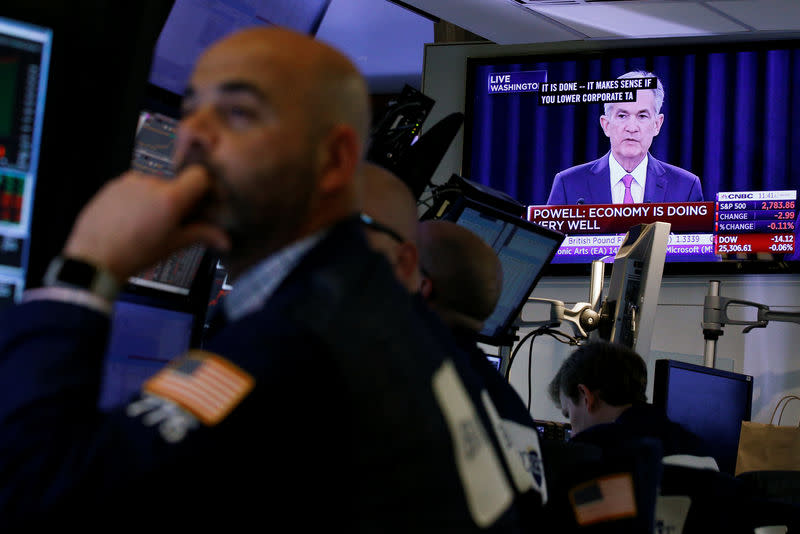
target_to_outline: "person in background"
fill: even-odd
[[[604,104],[604,114],[600,116],[600,125],[610,141],[610,151],[599,159],[563,170],[555,176],[547,202],[548,205],[640,203],[645,202],[699,202],[704,200],[699,177],[686,170],[657,160],[649,152],[654,137],[658,135],[664,120],[664,115],[660,112],[664,99],[664,90],[661,82],[654,74],[644,71],[632,71],[619,76],[618,80],[632,80],[646,78],[655,78],[657,87],[650,89],[636,89],[637,101],[608,103]]]
[[[368,215],[367,236],[373,247],[382,253],[393,266],[401,284],[415,296],[418,313],[437,339],[451,339],[462,351],[461,357],[453,356],[456,365],[478,375],[480,388],[486,393],[482,400],[494,416],[493,427],[498,440],[505,447],[507,464],[517,492],[517,498],[526,530],[536,532],[547,520],[541,508],[548,498],[538,434],[532,417],[514,389],[486,358],[476,341],[478,331],[495,306],[502,283],[502,267],[493,249],[471,231],[447,221],[426,221],[418,223],[416,202],[410,189],[401,179],[385,168],[367,163],[363,168],[365,181],[364,213]],[[402,246],[412,249],[406,252],[408,257],[420,258],[421,263],[399,269],[397,248]]]
[[[750,533],[765,525],[787,525],[793,533],[800,527],[800,508],[792,504],[754,496],[740,480],[728,473],[720,472],[698,437],[675,422],[646,401],[647,369],[644,360],[632,349],[619,344],[597,341],[580,346],[564,362],[549,385],[549,396],[563,411],[573,428],[572,445],[597,445],[606,455],[641,440],[656,440],[661,446],[664,465],[658,492],[663,494],[689,496],[692,502],[683,531],[689,533],[715,531]],[[577,464],[584,460],[586,454],[580,449],[569,458]]]
[[[370,246],[385,256],[394,270],[397,279],[412,294],[418,292],[421,281],[419,266],[419,254],[416,242],[417,222],[418,220],[416,202],[409,187],[398,177],[388,170],[372,162],[365,162],[362,167],[364,178],[364,207],[361,217]]]
[[[24,292],[23,302],[0,313],[0,531],[41,531],[73,525],[92,530],[123,524],[130,529],[209,529],[282,528],[313,532],[337,529],[349,532],[520,532],[519,516],[502,451],[488,433],[491,423],[473,376],[454,365],[457,352],[433,336],[382,256],[369,249],[359,218],[362,183],[360,171],[369,124],[369,101],[365,79],[342,53],[305,35],[275,27],[242,29],[211,45],[197,60],[186,92],[176,142],[177,175],[172,181],[132,171],[108,182],[81,211],[58,258],[51,263],[42,285]],[[151,377],[128,403],[107,413],[96,408],[114,295],[125,279],[196,241],[225,252],[224,262],[237,283],[223,303],[222,325],[201,350],[191,350]]]
[[[453,222],[444,220],[426,220],[419,223],[418,232],[421,270],[424,274],[421,287],[421,292],[429,306],[436,311],[467,346],[474,345],[486,319],[493,313],[501,294],[503,281],[502,265],[494,249],[475,233]]]
[[[480,372],[486,382],[488,390],[506,424],[513,424],[528,430],[535,430],[535,422],[516,391],[488,360],[486,354],[478,344],[478,336],[486,319],[492,314],[502,292],[503,276],[502,265],[494,249],[479,236],[470,230],[453,222],[445,220],[427,220],[419,222],[418,235],[422,281],[420,293],[425,302],[447,325],[460,346],[469,357],[472,367]]]
[[[647,366],[639,354],[624,345],[600,341],[595,341],[579,346],[562,364],[550,383],[548,392],[551,399],[560,409],[571,425],[573,440],[604,445],[606,439],[625,439],[629,437],[643,437],[656,438],[662,443],[664,455],[685,454],[699,456],[706,455],[698,437],[670,419],[646,400]]]

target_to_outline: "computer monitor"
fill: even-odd
[[[705,447],[717,462],[720,471],[735,474],[740,429],[742,421],[749,421],[751,417],[753,386],[752,376],[669,359],[660,359],[655,361],[653,404],[663,410],[669,419],[680,424],[698,436]]]
[[[232,281],[231,281],[227,270],[221,261],[217,261],[214,276],[208,298],[207,310],[205,316],[203,328],[203,336],[201,340],[201,346],[205,344],[210,335],[213,318],[220,308],[224,299],[233,288]]]
[[[240,1],[175,0],[154,49],[150,83],[176,94],[183,94],[189,79],[192,67],[203,50],[220,38],[235,31],[252,26],[279,26],[315,36],[332,0],[305,0],[301,2],[271,1],[264,2]]]
[[[513,342],[512,328],[526,301],[541,277],[544,267],[548,265],[564,238],[562,234],[482,203],[463,195],[454,201],[440,218],[451,221],[472,231],[482,238],[495,250],[501,262],[503,271],[503,284],[500,297],[494,311],[486,321],[478,337],[479,342],[497,346],[510,346]]]
[[[170,360],[191,348],[200,348],[209,300],[208,296],[215,276],[216,256],[204,246],[194,245],[173,254],[161,262],[129,279],[114,305],[110,337],[105,357],[104,379],[99,402],[100,409],[109,409],[125,401],[138,390],[145,379],[155,373]],[[133,169],[169,179],[175,175],[173,155],[178,121],[174,117],[145,109],[140,115],[131,164]]]
[[[132,168],[144,172],[168,178],[174,177],[173,155],[178,123],[178,119],[159,113],[146,110],[141,112],[139,120],[132,159]],[[129,284],[141,288],[150,288],[156,291],[174,293],[178,295],[187,296],[202,264],[207,252],[206,247],[194,245],[175,253],[161,262],[129,279]]]
[[[131,295],[125,295],[114,303],[112,325],[104,365],[104,378],[98,405],[102,410],[109,410],[128,400],[139,389],[144,381],[163,367],[167,362],[183,353],[192,346],[196,346],[201,325],[194,314],[185,309],[171,309],[165,306],[163,301],[151,301]]]
[[[615,256],[606,299],[602,305],[600,327],[592,333],[592,337],[603,339],[630,347],[646,359],[649,355],[656,310],[663,272],[667,244],[669,239],[670,224],[662,222],[635,225],[629,230]]]
[[[0,306],[19,301],[25,286],[29,258],[32,214],[38,169],[53,32],[49,29],[0,17]]]

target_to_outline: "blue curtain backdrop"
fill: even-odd
[[[509,63],[507,59],[481,60],[470,63],[464,177],[508,194],[523,204],[545,204],[555,173],[571,166],[596,159],[608,152],[609,143],[600,126],[601,104],[539,106],[537,93],[505,94],[487,94],[487,82],[489,73],[546,70],[548,82],[610,80],[627,71],[645,69],[661,78],[666,93],[662,111],[666,119],[649,152],[657,158],[689,170],[700,177],[705,200],[714,200],[717,192],[728,191],[800,189],[800,49],[789,49],[713,52],[693,51],[636,57],[618,57],[625,51],[609,52],[600,57],[540,62]]]

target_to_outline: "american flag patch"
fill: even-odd
[[[632,478],[630,473],[621,473],[598,478],[570,489],[569,496],[577,523],[582,526],[600,522],[632,517],[636,517],[637,513]]]
[[[234,364],[218,355],[200,350],[192,350],[181,358],[170,364],[144,383],[143,390],[148,393],[171,400],[193,414],[205,425],[212,426],[223,420],[254,387],[255,382],[252,376]]]

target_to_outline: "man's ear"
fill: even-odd
[[[595,410],[598,406],[599,397],[583,384],[578,384],[578,388],[579,392],[585,401],[587,409],[587,411],[591,412]]]
[[[404,280],[410,280],[418,268],[419,255],[417,247],[412,242],[403,242],[398,245],[397,252],[397,260],[396,268],[399,269]]]
[[[421,278],[420,289],[420,293],[424,300],[427,301],[429,300],[433,292],[433,283],[431,279],[424,275],[423,274]]]
[[[656,117],[655,122],[655,135],[657,136],[660,131],[661,127],[663,124],[664,119],[664,115],[659,113]]]
[[[605,115],[601,115],[599,119],[600,121],[601,128],[603,129],[604,133],[607,137],[610,137],[607,128],[609,124],[609,120],[608,119]]]
[[[332,128],[328,134],[320,144],[320,190],[325,194],[330,194],[350,185],[353,181],[360,158],[360,149],[356,132],[349,126],[341,124]]]

